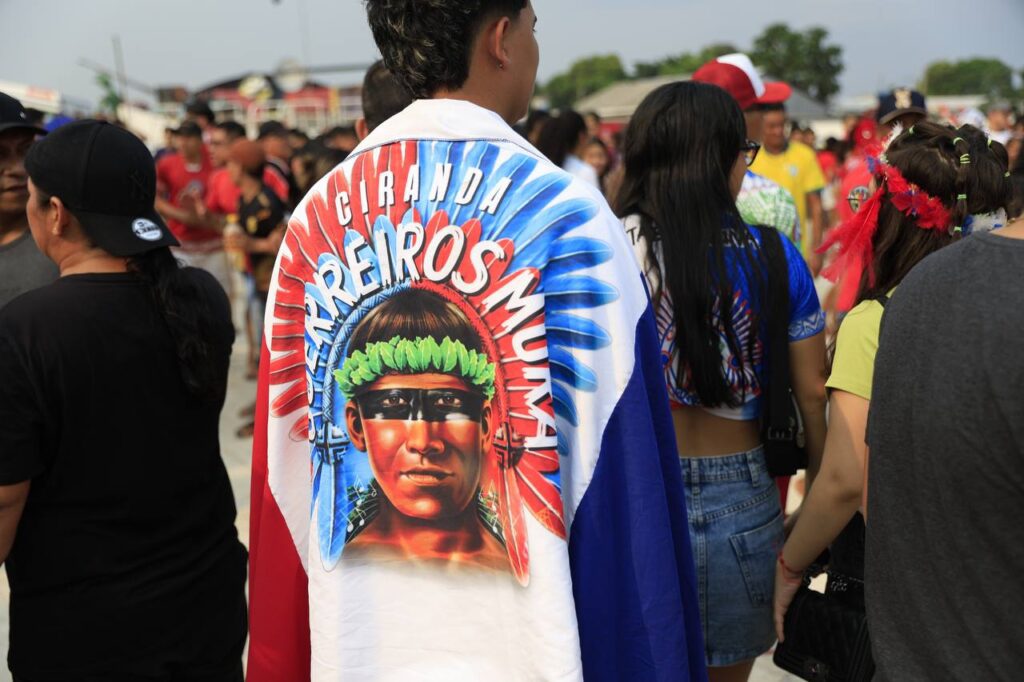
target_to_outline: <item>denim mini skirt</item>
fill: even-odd
[[[701,615],[705,638],[706,659],[709,666],[726,666],[757,657],[771,648],[775,641],[772,619],[772,606],[776,558],[784,542],[783,521],[778,490],[766,467],[763,447],[748,452],[725,456],[681,458],[682,477],[685,485],[690,536],[696,563]]]

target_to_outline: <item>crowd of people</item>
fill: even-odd
[[[1005,101],[979,111],[930,115],[925,96],[905,87],[880,94],[875,110],[847,120],[845,138],[824,140],[787,114],[790,85],[764,81],[747,54],[727,54],[648,94],[621,130],[591,112],[529,110],[540,55],[530,0],[482,4],[440,0],[425,14],[410,0],[367,0],[368,23],[383,57],[364,75],[363,118],[315,137],[270,120],[252,132],[195,101],[155,154],[123,127],[92,119],[44,127],[14,99],[0,93],[0,544],[11,588],[10,666],[17,680],[240,680],[248,640],[248,680],[423,679],[747,680],[757,657],[776,648],[776,663],[805,679],[1013,679],[1020,669],[1022,533],[1016,521],[1024,495],[1024,366],[1017,354],[1024,323],[1016,295],[1024,280],[1024,119]],[[245,341],[248,380],[258,380],[237,436],[254,439],[248,571],[218,434],[236,325]],[[786,514],[791,475],[807,470],[797,511]],[[828,575],[823,596],[808,587],[821,571]]]

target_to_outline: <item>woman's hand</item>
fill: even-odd
[[[780,643],[784,641],[784,622],[785,616],[803,580],[803,576],[790,570],[785,566],[780,558],[776,563],[776,569],[773,608],[773,615],[777,637]]]

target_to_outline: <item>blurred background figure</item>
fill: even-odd
[[[378,60],[367,71],[364,77],[362,92],[362,117],[356,121],[354,129],[357,136],[360,141],[385,121],[405,109],[414,99],[412,95],[393,75],[384,64],[382,60]]]
[[[216,122],[215,114],[210,106],[206,101],[198,100],[194,100],[186,104],[185,113],[185,120],[195,122],[201,130],[204,143],[209,143],[209,137]]]
[[[290,211],[296,206],[301,197],[291,169],[290,162],[294,150],[289,142],[288,129],[278,121],[267,121],[259,126],[259,131],[257,140],[261,145],[265,155],[267,165],[274,177],[271,187],[278,196],[288,196],[287,205]]]
[[[760,146],[763,136],[763,107],[783,103],[792,95],[792,87],[780,82],[763,82],[749,57],[741,53],[732,53],[707,62],[693,74],[693,81],[717,85],[730,94],[743,111],[747,140]],[[741,216],[746,223],[774,228],[794,242],[799,243],[801,226],[793,195],[778,183],[747,168],[736,201]],[[759,149],[750,149],[751,159],[756,159]],[[784,505],[786,485],[782,483]]]
[[[583,116],[570,108],[562,111],[555,117],[545,123],[540,132],[537,145],[538,150],[556,165],[590,185],[600,189],[598,174],[593,167],[583,162],[581,157],[588,140],[587,126]]]
[[[159,162],[165,155],[176,153],[175,140],[175,128],[170,126],[164,128],[163,146],[157,149],[154,155],[155,162]]]
[[[547,110],[541,109],[533,109],[527,116],[524,128],[524,136],[534,147],[538,145],[541,132],[546,123],[551,119],[551,115]]]
[[[47,133],[41,127],[31,124],[21,103],[9,96],[0,92],[0,308],[19,295],[53,281],[59,275],[56,266],[39,251],[30,232],[26,208],[29,199],[28,178],[24,165],[25,157],[36,138]]]
[[[173,251],[186,265],[203,269],[211,273],[227,293],[231,291],[230,274],[223,249],[219,227],[208,222],[205,213],[206,197],[213,168],[209,154],[202,140],[203,131],[195,121],[186,119],[177,130],[178,153],[165,156],[156,166],[158,195],[154,204],[181,245]]]
[[[1004,100],[999,100],[989,105],[986,112],[986,122],[984,130],[989,137],[1005,146],[1011,139],[1013,135],[1013,129],[1011,117],[1013,110],[1012,104]]]
[[[605,180],[611,168],[611,160],[608,147],[599,137],[590,137],[583,147],[581,159],[593,168],[598,177],[599,187],[605,192]]]
[[[825,179],[813,150],[802,142],[787,140],[785,133],[787,119],[786,108],[782,102],[763,106],[762,148],[750,169],[779,184],[789,192],[795,201],[802,231],[800,247],[805,259],[811,267],[812,273],[817,274],[821,267],[821,257],[815,252],[821,243],[824,226],[824,216],[820,192],[825,186]]]
[[[266,160],[262,147],[258,143],[242,138],[233,141],[228,149],[226,171],[239,195],[237,206],[225,232],[224,241],[226,250],[235,254],[244,254],[243,263],[246,287],[247,319],[248,372],[253,378],[256,373],[267,297],[275,258],[283,236],[286,212],[285,204],[264,181]],[[245,431],[241,436],[251,435],[251,431]]]
[[[309,136],[303,131],[297,128],[293,128],[288,130],[287,136],[288,142],[293,152],[296,152],[304,147],[310,140]]]
[[[342,126],[335,126],[323,134],[323,142],[327,147],[343,151],[347,154],[351,153],[357,145],[359,140],[354,125],[346,125]]]

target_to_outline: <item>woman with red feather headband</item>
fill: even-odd
[[[894,131],[890,144],[878,160],[874,177],[875,192],[851,219],[837,228],[823,249],[839,244],[839,256],[824,275],[840,281],[840,303],[855,304],[838,331],[829,388],[830,423],[821,467],[776,565],[774,620],[780,641],[784,639],[783,625],[785,614],[808,568],[823,551],[831,546],[829,590],[838,594],[840,587],[832,588],[837,575],[843,577],[843,598],[863,611],[864,518],[860,514],[868,456],[865,439],[879,329],[885,302],[904,277],[927,256],[975,231],[990,229],[1004,222],[1009,190],[1006,150],[972,126],[957,128],[922,121],[904,132]]]

